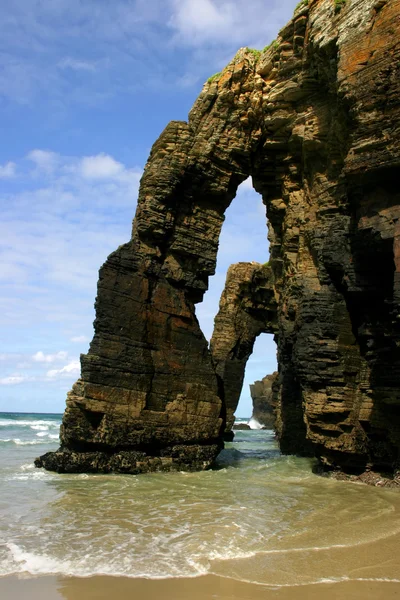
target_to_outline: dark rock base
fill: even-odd
[[[48,452],[35,460],[35,466],[59,473],[116,473],[135,474],[152,472],[183,471],[196,471],[205,470],[210,467],[221,450],[223,446],[216,444],[210,445],[178,445],[163,449],[158,456],[152,456],[140,451],[130,450],[123,450],[111,453],[99,451],[87,452],[78,452],[67,450],[59,450],[55,452]]]
[[[347,472],[339,468],[332,468],[319,462],[313,467],[313,472],[321,476],[326,477],[340,481],[347,481],[355,483],[362,483],[372,486],[390,488],[400,490],[400,470],[396,470],[392,472],[382,471],[375,470],[371,468],[366,468],[357,472]]]

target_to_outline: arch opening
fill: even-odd
[[[256,339],[254,344],[253,351],[248,360],[245,371],[242,391],[239,398],[239,402],[235,414],[236,418],[245,419],[250,422],[250,427],[254,428],[263,427],[271,430],[274,426],[274,417],[273,413],[275,400],[271,397],[272,387],[272,378],[277,372],[277,347],[272,334],[261,333]]]
[[[253,352],[256,339],[263,333],[276,333],[276,307],[271,268],[269,264],[269,246],[267,236],[267,222],[264,205],[261,201],[261,196],[252,188],[252,181],[249,177],[238,188],[236,196],[226,212],[219,240],[216,274],[210,281],[210,286],[203,303],[197,306],[197,314],[204,333],[210,341],[210,350],[219,385],[219,393],[224,406],[224,439],[230,439],[240,396],[244,391],[244,400],[248,395],[249,385],[258,379],[263,379],[268,373],[268,365],[265,355],[263,368],[262,349],[253,365],[254,381],[245,380],[246,367]],[[272,355],[273,373],[276,369],[276,347],[271,339],[266,346],[265,339],[258,347],[269,346],[268,353]],[[249,420],[253,409],[247,406]]]

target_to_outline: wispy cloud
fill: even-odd
[[[44,171],[48,174],[52,173],[56,168],[59,162],[59,157],[57,153],[50,151],[39,149],[34,149],[28,153],[26,158],[34,163],[39,171]]]
[[[154,0],[150,3],[143,0],[116,0],[112,3],[72,0],[58,0],[52,3],[15,0],[3,10],[0,37],[4,46],[3,53],[0,46],[0,93],[21,103],[50,102],[65,106],[78,103],[106,103],[117,94],[129,95],[156,87],[157,89],[195,86],[224,61],[229,60],[240,46],[263,47],[275,37],[279,29],[291,15],[297,0],[171,0]]]
[[[22,158],[17,164],[23,184],[18,191],[0,197],[3,209],[0,227],[0,279],[2,287],[0,302],[0,323],[5,331],[14,327],[41,327],[41,337],[57,323],[71,333],[64,339],[90,337],[90,324],[93,318],[93,303],[96,293],[97,273],[108,254],[130,238],[131,222],[135,211],[141,168],[129,167],[108,154],[80,157],[63,156],[48,150],[36,149],[28,153],[29,162]],[[55,354],[42,347],[43,356]],[[9,350],[14,336],[9,337]],[[75,308],[71,311],[71,297]]]
[[[268,43],[272,37],[276,37],[278,30],[291,15],[296,3],[291,0],[271,0],[267,3],[263,0],[245,0],[225,1],[221,2],[217,0],[170,0],[171,16],[168,24],[175,33],[175,42],[190,46],[203,46],[207,43],[215,46],[233,46],[231,44],[262,47]]]
[[[26,379],[29,379],[25,377],[20,375],[11,375],[11,376],[0,378],[0,385],[15,385],[20,384],[28,380]]]
[[[58,62],[58,67],[62,69],[70,69],[78,71],[87,71],[91,72],[96,71],[96,64],[92,62],[78,59],[75,59],[70,57],[66,57]]]
[[[4,360],[2,361],[0,377],[0,385],[7,386],[13,386],[23,384],[28,382],[32,385],[39,385],[50,384],[62,379],[69,379],[71,383],[79,375],[80,369],[80,363],[77,357],[73,357],[65,351],[61,351],[50,354],[46,354],[42,351],[38,351],[32,355],[4,354],[2,356]],[[52,369],[48,369],[50,365],[54,365]]]
[[[76,360],[71,362],[59,369],[52,369],[47,372],[47,377],[53,379],[58,377],[64,377],[69,378],[78,376],[80,372],[80,362]]]
[[[89,338],[86,336],[80,335],[82,336],[75,336],[70,338],[70,341],[74,343],[85,343],[89,341]]]
[[[123,173],[125,169],[124,165],[117,161],[112,157],[104,153],[102,153],[95,156],[84,157],[81,161],[79,166],[83,177],[87,179],[108,179],[118,177]]]
[[[37,351],[32,357],[32,358],[34,362],[45,363],[51,363],[65,360],[67,357],[67,352],[65,351],[60,351],[56,353],[52,354],[44,354],[43,351]]]
[[[0,178],[11,178],[15,176],[16,172],[16,164],[10,161],[3,165],[0,165]]]

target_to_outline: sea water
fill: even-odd
[[[208,573],[274,586],[293,585],[350,579],[396,581],[400,571],[397,551],[400,528],[400,494],[396,491],[325,479],[312,473],[312,460],[280,454],[272,432],[264,430],[237,431],[233,440],[220,455],[213,470],[196,473],[155,473],[144,475],[61,475],[34,468],[33,461],[36,456],[57,448],[61,415],[0,413],[0,576],[15,574],[41,575],[56,574],[83,576],[102,574],[152,578],[193,577]]]

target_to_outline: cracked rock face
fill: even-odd
[[[154,145],[143,175],[131,240],[111,254],[100,271],[96,309],[95,334],[88,353],[81,358],[82,375],[69,394],[61,432],[61,449],[38,459],[36,465],[59,471],[141,471],[182,468],[207,468],[219,450],[228,412],[218,373],[195,315],[194,304],[200,302],[215,269],[218,240],[224,214],[241,182],[250,175],[266,206],[269,227],[271,280],[276,304],[276,335],[279,367],[277,425],[282,451],[315,453],[325,464],[352,471],[368,466],[391,471],[399,459],[400,437],[400,197],[398,189],[400,158],[400,0],[349,0],[337,11],[334,0],[309,0],[308,5],[301,4],[274,44],[259,55],[242,48],[218,77],[205,85],[186,122],[171,122]]]

